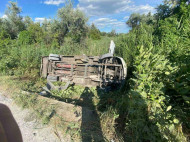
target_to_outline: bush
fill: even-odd
[[[101,34],[99,30],[98,30],[94,24],[92,24],[90,28],[89,34],[90,38],[94,40],[98,40],[101,39]]]
[[[30,31],[25,31],[27,30],[20,32],[18,38],[18,42],[21,44],[25,44],[23,45],[29,44],[29,45],[33,43],[34,43],[34,37]]]
[[[136,55],[135,60],[133,65],[134,67],[133,75],[134,77],[130,79],[130,84],[131,88],[127,96],[127,104],[128,120],[126,123],[126,131],[130,131],[132,134],[131,136],[127,136],[133,141],[184,141],[187,139],[183,135],[181,127],[181,123],[175,115],[171,112],[172,107],[167,103],[170,99],[166,94],[165,90],[166,86],[164,84],[164,80],[169,80],[174,77],[172,74],[176,72],[177,68],[171,66],[171,63],[167,60],[165,56],[158,53],[153,53],[153,48],[147,49],[142,46]]]

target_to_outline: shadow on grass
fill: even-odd
[[[78,99],[67,98],[63,98],[56,96],[49,96],[47,97],[52,97],[57,100],[64,102],[73,104],[74,105],[81,106],[82,108],[82,119],[81,126],[80,131],[81,129],[81,134],[82,142],[104,142],[105,140],[102,130],[99,116],[97,112],[96,107],[93,102],[94,93],[87,87],[86,86],[84,90]]]
[[[82,110],[82,121],[81,128],[82,142],[92,142],[90,141],[99,142],[104,142],[104,139],[101,126],[100,119],[93,102],[92,100],[94,95],[94,93],[87,87],[86,86],[83,92],[80,97],[84,102],[88,102],[88,105],[90,106],[85,106],[92,110],[92,112],[91,114],[87,113],[86,108],[83,107]]]
[[[129,96],[128,92],[126,92],[122,90],[117,90],[119,91],[108,92],[110,93],[105,93],[99,92],[98,94],[100,98],[100,101],[98,105],[98,110],[102,112],[102,113],[109,112],[111,107],[118,115],[118,116],[115,120],[115,126],[114,126],[117,139],[114,141],[118,141],[125,142],[125,141],[132,142],[143,142],[160,141],[164,140],[162,135],[159,131],[157,125],[156,127],[156,123],[152,122],[149,118],[148,110],[148,106],[144,99],[142,97],[138,92],[133,92],[133,94]]]

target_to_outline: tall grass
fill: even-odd
[[[89,56],[98,56],[107,53],[109,50],[109,46],[111,38],[106,37],[102,37],[102,39],[97,41],[96,40],[88,39],[86,42],[82,43],[74,43],[69,37],[65,39],[65,41],[62,46],[58,47],[50,46],[52,45],[47,45],[42,43],[28,44],[21,44],[15,41],[3,48],[7,50],[2,50],[0,51],[3,57],[0,60],[0,68],[1,74],[18,75],[30,74],[31,72],[34,76],[35,75],[39,74],[39,72],[41,61],[41,57],[43,56],[47,56],[51,53],[62,55],[80,55],[85,54]]]

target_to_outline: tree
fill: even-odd
[[[133,28],[138,26],[140,24],[141,20],[141,15],[138,13],[135,13],[131,14],[131,15],[127,22],[126,23],[129,27]]]
[[[22,20],[23,19],[20,15],[21,11],[21,8],[18,7],[17,3],[13,2],[9,2],[10,4],[10,6],[9,4],[5,13],[7,17],[8,18],[4,18],[3,21],[3,28],[10,34],[12,39],[16,38],[19,32],[25,29],[25,26]]]
[[[151,13],[150,11],[147,15],[145,14],[141,15],[141,23],[144,23],[148,25],[155,25],[153,24],[157,21],[155,21],[155,16],[151,14]]]
[[[34,35],[31,35],[33,34],[29,31],[25,30],[21,32],[20,31],[18,38],[18,42],[21,44],[30,44],[34,43],[35,38]]]
[[[66,4],[66,6],[58,10],[58,21],[60,22],[59,27],[61,31],[62,38],[64,38],[68,33],[75,42],[80,42],[85,36],[86,38],[87,30],[87,26],[86,24],[88,19],[85,16],[83,12],[78,9],[74,9],[72,4],[69,0]]]
[[[35,24],[31,24],[28,28],[29,34],[30,32],[30,38],[32,36],[34,42],[38,43],[42,42],[44,37],[44,33],[41,26],[40,27],[40,23],[33,23]],[[25,33],[26,32],[22,33],[25,34]]]
[[[46,44],[51,44],[52,46],[52,43],[54,47],[59,47],[63,41],[64,38],[62,37],[60,33],[61,33],[60,24],[57,20],[53,20],[45,19],[42,24],[42,28],[44,35],[44,40]]]
[[[92,24],[90,28],[90,33],[89,31],[90,38],[94,39],[95,40],[101,39],[101,33],[100,32],[92,22]]]
[[[150,12],[147,14],[142,14],[142,15],[138,13],[135,13],[131,14],[131,16],[130,17],[126,23],[129,27],[133,28],[137,27],[142,23],[146,24],[147,25],[153,25],[155,22],[155,18]]]
[[[50,20],[49,20],[45,18],[42,24],[42,29],[46,32],[47,32],[51,30],[51,24]]]
[[[26,29],[27,28],[32,24],[34,24],[34,23],[30,17],[28,16],[24,17],[24,21],[23,19]]]
[[[156,8],[157,10],[156,17],[158,20],[163,19],[164,19],[171,16],[175,14],[178,14],[179,12],[179,8],[182,3],[187,3],[185,4],[189,5],[189,0],[164,0],[164,3],[160,5]]]
[[[105,32],[101,32],[101,36],[106,36],[108,34]]]
[[[171,10],[169,6],[164,4],[159,5],[156,9],[157,9],[156,17],[158,20],[167,18],[168,17],[171,15]]]
[[[180,0],[164,0],[164,4],[169,6],[171,8],[176,8],[174,7],[179,6],[180,2]],[[188,1],[186,0],[181,0],[184,1]]]
[[[113,37],[117,35],[115,30],[113,28],[112,31],[109,33],[108,34],[109,37]]]
[[[0,30],[2,27],[3,21],[0,17]]]
[[[65,31],[62,29],[64,29],[60,22],[59,21],[54,19],[55,20],[50,20],[52,21],[48,24],[50,24],[50,28],[47,29],[51,31],[48,32],[52,35],[48,35],[52,37],[50,38],[53,38],[54,42],[56,42],[60,45],[59,46],[63,43],[64,39],[64,38],[66,35]]]

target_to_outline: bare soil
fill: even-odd
[[[63,142],[68,140],[63,140],[63,138],[58,138],[54,129],[49,126],[43,124],[39,121],[37,119],[34,114],[31,114],[30,110],[26,109],[23,109],[14,104],[13,100],[4,96],[3,93],[0,93],[0,103],[2,103],[8,106],[17,122],[21,131],[23,139],[24,142]]]

